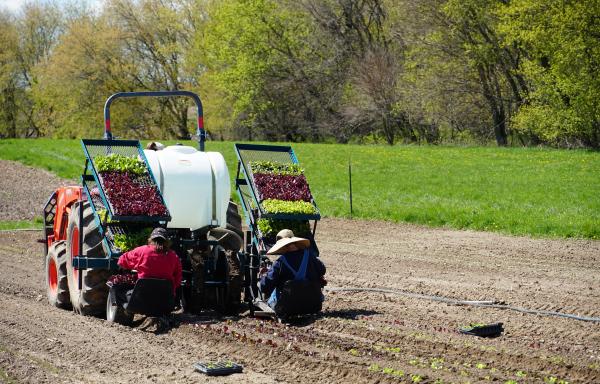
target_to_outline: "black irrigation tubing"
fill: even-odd
[[[26,228],[24,229],[10,229],[0,230],[0,233],[9,232],[27,231],[41,231],[44,229],[42,228]]]
[[[480,307],[503,309],[529,314],[552,316],[567,318],[581,321],[596,322],[600,322],[600,318],[581,316],[566,313],[551,311],[530,309],[508,305],[494,301],[476,301],[460,300],[439,296],[420,294],[398,290],[379,288],[336,287],[325,287],[325,290],[331,292],[375,292],[401,295],[413,298],[423,299],[447,303],[453,305],[464,305]]]

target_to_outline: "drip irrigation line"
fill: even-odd
[[[0,230],[0,233],[10,232],[27,231],[41,231],[44,229],[40,228],[26,228],[24,229],[10,229]]]
[[[513,306],[496,301],[481,301],[459,300],[446,297],[414,293],[398,290],[379,288],[338,287],[325,287],[325,290],[331,292],[374,292],[394,294],[400,295],[413,298],[423,299],[445,303],[453,305],[464,305],[480,307],[492,308],[510,310],[522,313],[561,317],[582,321],[595,322],[600,322],[600,318],[594,317],[581,316],[560,312],[544,310],[537,310]]]

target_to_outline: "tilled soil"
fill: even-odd
[[[43,207],[48,200],[51,194],[60,186],[73,185],[74,181],[62,179],[47,171],[27,166],[17,162],[12,161],[0,160],[0,221],[11,220],[30,220],[36,217],[42,217]]]
[[[397,293],[328,291],[322,314],[292,325],[254,319],[244,315],[226,318],[213,313],[196,316],[176,313],[174,326],[162,335],[143,331],[137,316],[134,327],[111,325],[102,319],[82,316],[52,307],[46,301],[43,268],[43,247],[35,241],[42,236],[39,232],[0,232],[0,382],[50,383],[203,382],[375,383],[410,382],[434,383],[499,382],[537,383],[541,382],[600,383],[600,322],[588,322],[555,316],[530,314],[508,309],[453,305],[428,298],[424,295],[464,300],[493,301],[524,309],[558,312],[600,318],[600,242],[579,240],[545,240],[368,221],[325,219],[318,224],[317,242],[328,272],[329,287],[384,288]],[[210,379],[193,371],[192,364],[197,361],[231,360],[243,364],[245,373]],[[505,331],[500,337],[489,339],[460,334],[456,329],[469,323],[503,322]],[[39,176],[29,183],[43,183]],[[3,207],[0,218],[7,217]]]

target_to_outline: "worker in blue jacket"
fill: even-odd
[[[317,282],[323,286],[325,282],[324,276],[326,272],[326,268],[322,261],[318,259],[310,249],[310,240],[303,238],[295,237],[293,232],[288,229],[284,229],[277,234],[277,241],[274,245],[267,253],[267,255],[281,255],[273,264],[268,271],[262,271],[262,276],[260,284],[261,291],[265,297],[268,297],[267,303],[271,308],[275,308],[280,290],[285,282],[291,280],[305,280]]]

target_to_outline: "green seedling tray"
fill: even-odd
[[[235,373],[241,373],[243,370],[243,366],[235,363],[229,362],[205,363],[207,362],[197,362],[194,366],[195,370],[210,376],[214,376],[227,375]]]
[[[497,323],[467,327],[460,328],[459,332],[464,334],[482,337],[496,337],[501,335],[504,330],[503,327],[503,323]]]

